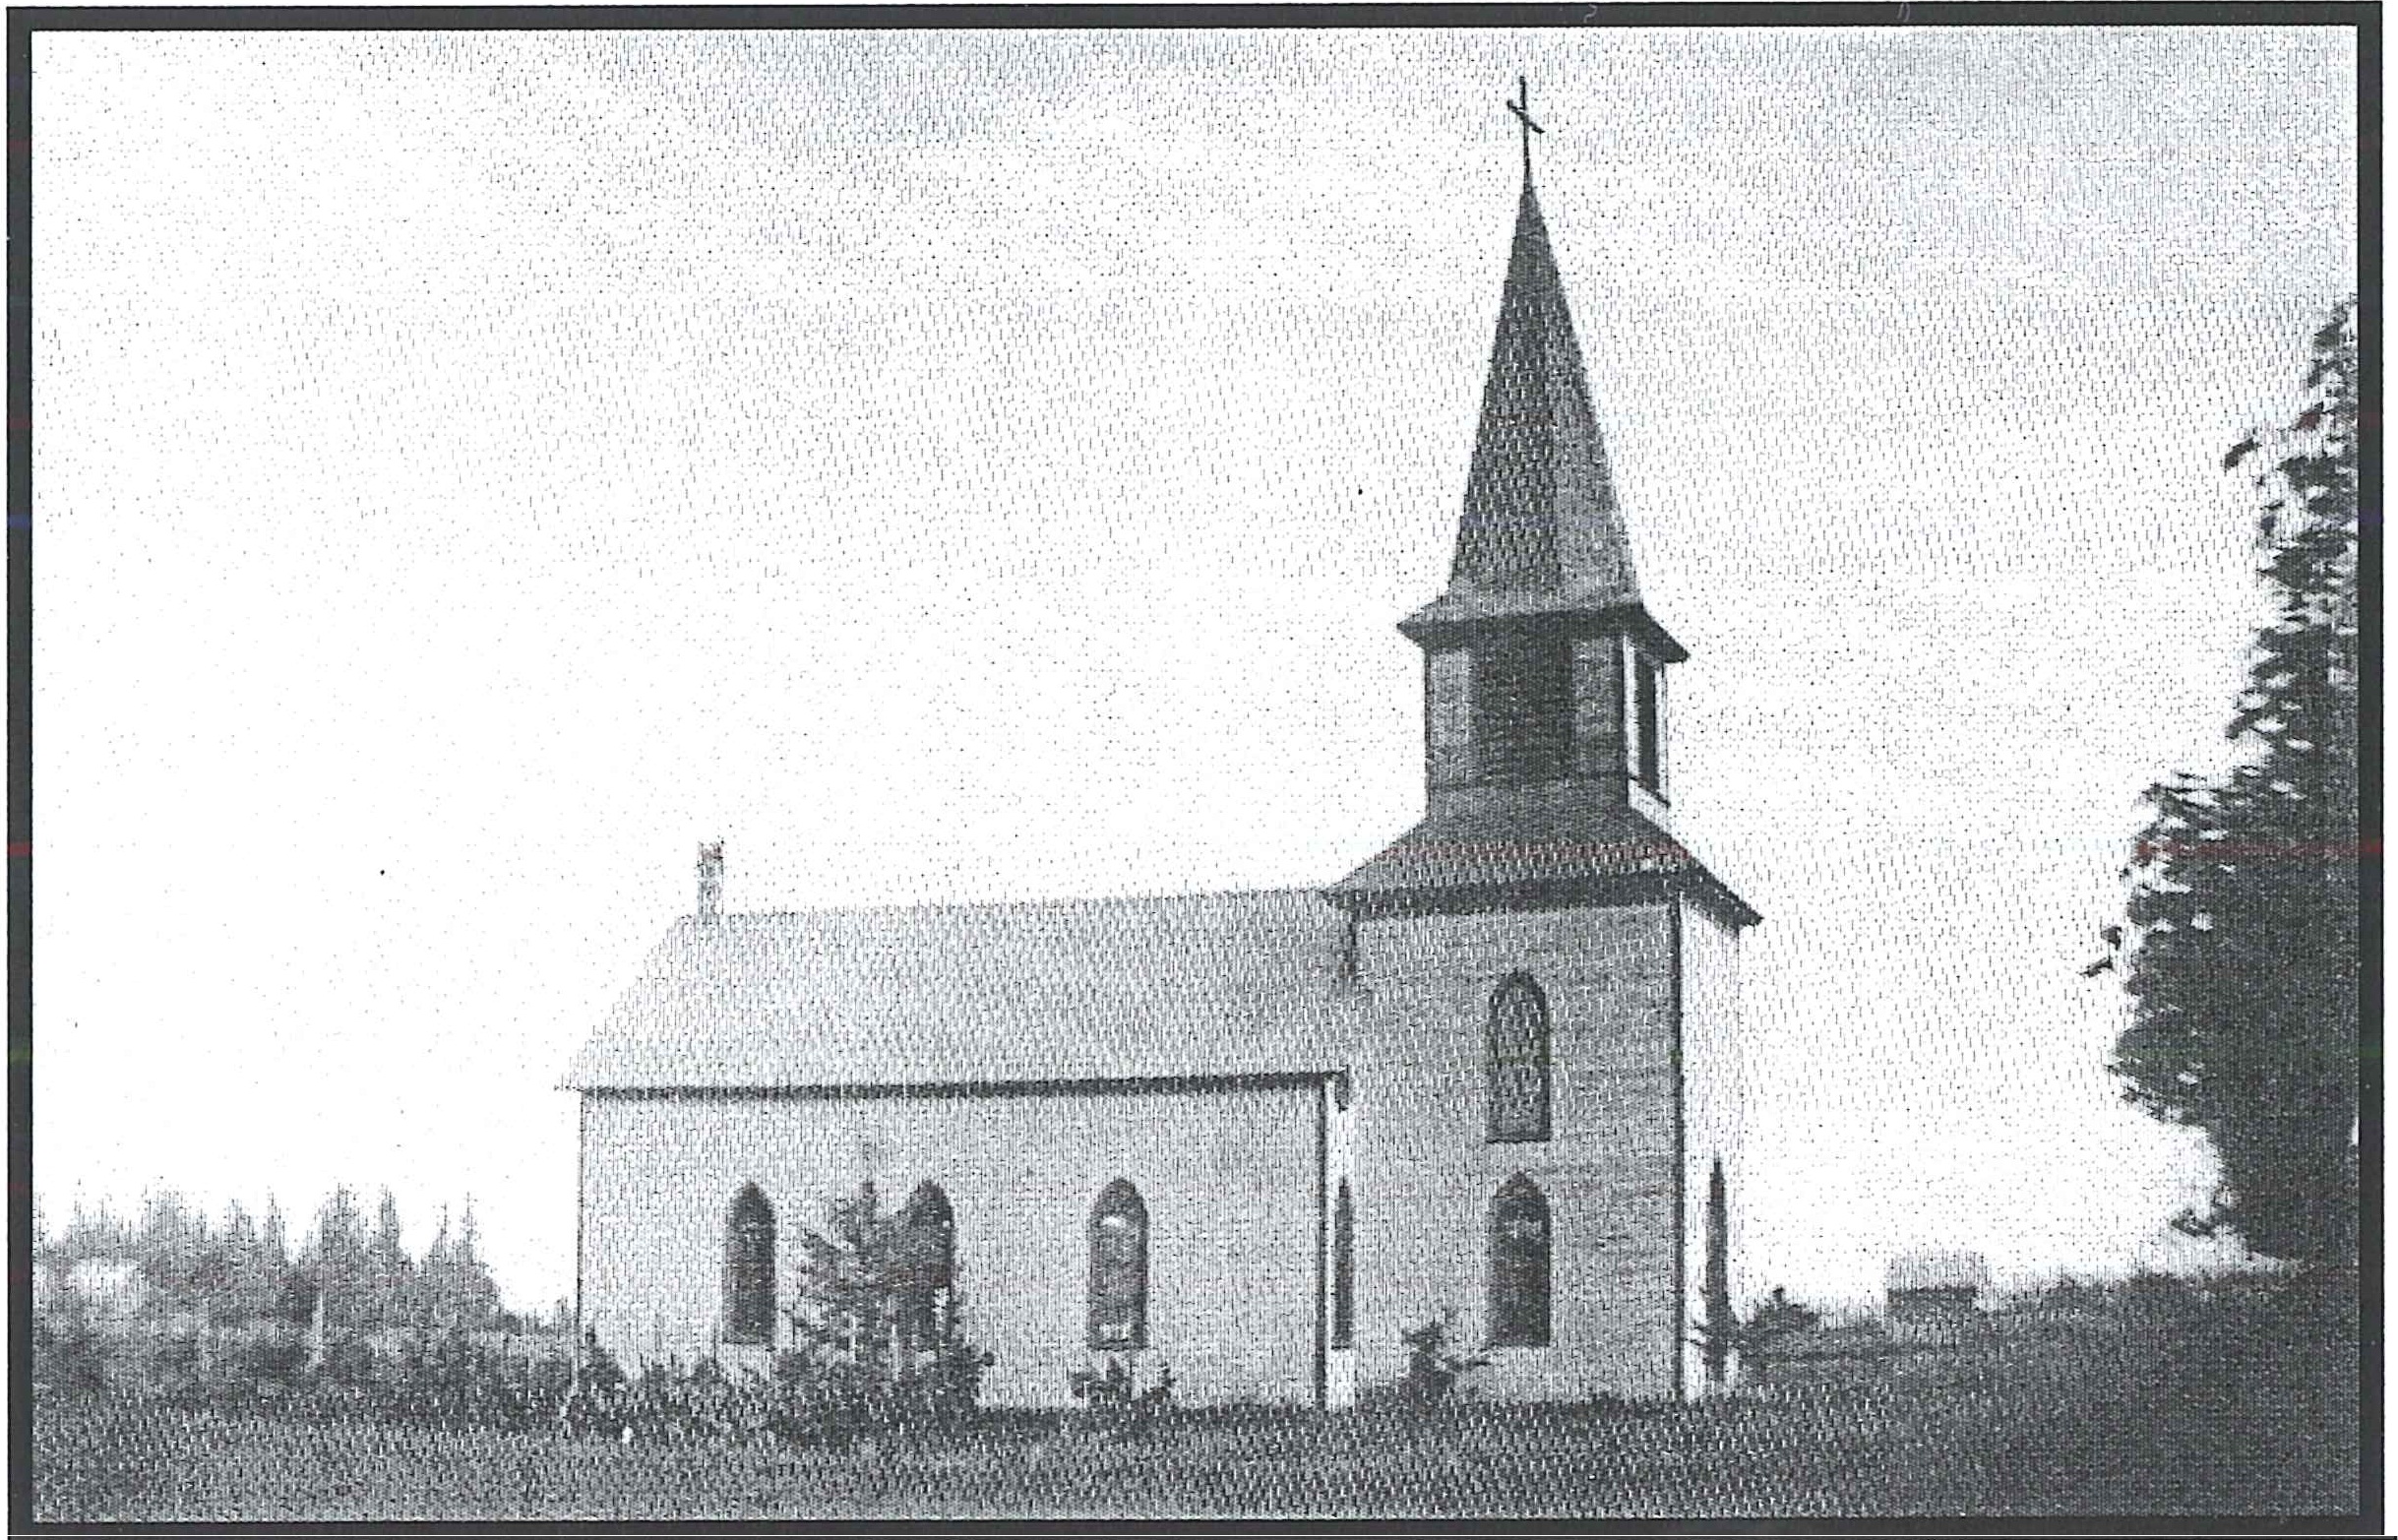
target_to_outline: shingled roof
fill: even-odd
[[[858,909],[689,918],[675,924],[569,1071],[565,1084],[576,1089],[795,1089],[1326,1073],[1344,1068],[1363,1000],[1337,980],[1344,918],[1313,892],[1285,891],[1146,898]]]
[[[1742,926],[1758,923],[1758,913],[1732,892],[1687,846],[1633,807],[1575,800],[1543,808],[1515,802],[1484,811],[1428,817],[1326,892],[1328,897],[1370,913],[1427,905],[1473,903],[1494,897],[1527,895],[1565,899],[1602,895],[1631,897],[1685,891]]]
[[[1520,199],[1448,591],[1405,623],[1415,629],[1515,613],[1642,608],[1629,543],[1561,277],[1528,171]]]

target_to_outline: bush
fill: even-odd
[[[803,1404],[827,1441],[840,1443],[892,1427],[953,1424],[974,1412],[991,1355],[968,1342],[961,1327],[965,1308],[954,1287],[945,1206],[921,1210],[914,1200],[898,1213],[883,1213],[875,1185],[868,1180],[851,1196],[830,1202],[824,1231],[802,1229],[799,1300],[783,1312],[798,1348],[777,1357],[774,1379]]]
[[[650,1443],[776,1441],[840,1449],[888,1431],[953,1424],[972,1412],[987,1355],[955,1344],[946,1355],[931,1355],[896,1380],[843,1354],[802,1349],[778,1353],[769,1374],[746,1366],[732,1373],[711,1356],[687,1366],[673,1359],[647,1364],[637,1377],[628,1377],[596,1342],[587,1338],[573,1392],[558,1399],[556,1419],[570,1434]]]
[[[1134,1353],[1107,1353],[1100,1369],[1085,1368],[1074,1371],[1069,1378],[1070,1394],[1078,1404],[1069,1419],[1118,1441],[1146,1439],[1173,1405],[1174,1382],[1170,1366],[1158,1361],[1153,1378],[1143,1374],[1144,1367]]]
[[[1454,1333],[1454,1310],[1445,1310],[1442,1316],[1401,1333],[1401,1341],[1409,1349],[1409,1362],[1403,1387],[1407,1399],[1426,1404],[1447,1399],[1464,1374],[1491,1364],[1487,1357],[1464,1357],[1449,1346]]]
[[[94,1394],[107,1387],[108,1342],[79,1310],[35,1316],[32,1328],[32,1381],[36,1387],[56,1389],[74,1394]]]
[[[2119,1298],[2128,1307],[2148,1313],[2168,1313],[2191,1307],[2197,1303],[2196,1291],[2186,1279],[2171,1273],[2143,1271],[2126,1278],[2119,1287]]]
[[[553,1422],[570,1386],[571,1371],[566,1361],[552,1357],[517,1358],[483,1345],[459,1326],[440,1332],[420,1330],[403,1339],[395,1366],[375,1378],[375,1409],[382,1420],[441,1427],[478,1427],[523,1431]]]

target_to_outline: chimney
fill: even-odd
[[[719,840],[700,846],[698,865],[698,919],[705,923],[712,923],[718,916],[723,874],[723,841]]]

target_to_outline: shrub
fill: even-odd
[[[774,1377],[806,1409],[805,1416],[823,1439],[836,1443],[900,1425],[953,1424],[976,1409],[983,1373],[994,1359],[963,1336],[963,1308],[950,1275],[944,1228],[920,1221],[912,1208],[886,1215],[871,1180],[850,1197],[830,1203],[825,1231],[802,1230],[799,1301],[784,1312],[798,1348],[777,1357]]]
[[[35,1315],[32,1330],[32,1382],[36,1387],[51,1388],[75,1394],[101,1392],[107,1386],[108,1343],[80,1310]]]
[[[1133,1353],[1105,1353],[1102,1367],[1077,1369],[1069,1376],[1069,1392],[1078,1404],[1072,1420],[1117,1441],[1144,1440],[1173,1406],[1174,1383],[1170,1365],[1157,1361],[1153,1379],[1144,1375],[1145,1365]]]
[[[1407,1398],[1424,1404],[1447,1399],[1464,1374],[1491,1364],[1487,1357],[1465,1357],[1449,1346],[1454,1334],[1454,1310],[1445,1310],[1441,1316],[1400,1333],[1401,1341],[1409,1350],[1408,1368],[1403,1385]]]
[[[2043,1307],[2072,1311],[2093,1309],[2103,1301],[2103,1292],[2095,1286],[2082,1282],[2069,1274],[2062,1274],[2042,1292],[2038,1303]]]
[[[479,1342],[461,1326],[441,1331],[419,1330],[401,1338],[396,1362],[374,1380],[375,1408],[382,1420],[441,1427],[484,1427],[521,1432],[553,1422],[570,1386],[571,1371],[566,1361],[551,1357],[518,1358]]]
[[[1778,1285],[1745,1320],[1731,1312],[1694,1319],[1691,1344],[1700,1347],[1714,1364],[1737,1352],[1749,1368],[1761,1369],[1793,1338],[1811,1332],[1821,1323],[1819,1311],[1789,1300],[1784,1289]]]
[[[732,1372],[711,1356],[686,1366],[678,1360],[654,1361],[630,1378],[588,1337],[573,1389],[556,1400],[555,1421],[571,1434],[650,1443],[757,1443],[779,1441],[839,1449],[889,1430],[952,1422],[973,1406],[973,1389],[990,1357],[959,1348],[950,1365],[928,1364],[906,1378],[892,1379],[846,1355],[802,1349],[779,1353],[768,1374],[746,1366]]]

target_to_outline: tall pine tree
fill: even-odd
[[[324,1319],[330,1331],[352,1332],[372,1327],[373,1270],[368,1255],[366,1233],[353,1190],[338,1185],[320,1207],[316,1230],[302,1259],[300,1267],[323,1300]]]
[[[388,1186],[381,1190],[376,1225],[367,1247],[370,1303],[368,1314],[378,1325],[389,1326],[406,1324],[410,1302],[413,1265],[403,1244],[402,1227],[394,1194]]]
[[[2354,1262],[2357,1214],[2355,1133],[2359,1100],[2358,351],[2353,300],[2315,334],[2305,405],[2285,429],[2244,439],[2224,460],[2227,471],[2257,462],[2259,575],[2271,601],[2228,733],[2241,749],[2233,770],[2212,782],[2183,774],[2149,789],[2152,818],[2127,870],[2126,929],[2115,934],[2122,975],[2135,1006],[2113,1064],[2129,1101],[2165,1121],[2204,1129],[2220,1160],[2220,1182],[2209,1210],[2178,1221],[2193,1233],[2233,1232],[2256,1254],[2317,1263]]]

